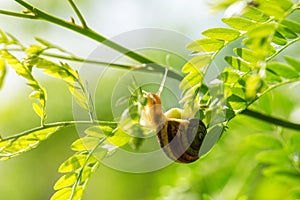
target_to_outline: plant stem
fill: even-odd
[[[6,138],[1,139],[4,140],[6,140],[15,139],[28,134],[48,128],[57,127],[63,128],[65,127],[79,125],[96,125],[113,126],[117,126],[117,122],[101,121],[91,122],[93,121],[66,121],[62,122],[57,122],[45,124],[44,126],[37,127],[20,133],[16,135],[11,136]]]
[[[247,109],[240,113],[258,119],[259,119],[266,122],[279,126],[285,127],[286,128],[293,129],[299,131],[300,129],[300,124],[298,124],[287,121],[270,116],[265,115],[261,113],[248,109]]]
[[[16,17],[30,19],[37,19],[37,17],[35,15],[25,14],[13,12],[10,11],[0,10],[0,14],[11,16]]]
[[[130,58],[143,64],[151,65],[152,72],[153,71],[160,72],[160,73],[164,73],[164,67],[149,59],[144,56],[141,55],[114,42],[99,34],[91,29],[87,27],[80,26],[71,22],[66,21],[62,19],[58,18],[43,11],[26,2],[22,0],[14,0],[18,3],[30,11],[35,15],[34,19],[38,19],[47,21],[54,24],[58,25],[71,30],[92,39],[109,47],[120,53],[129,57]],[[170,70],[169,73],[169,77],[176,78],[174,79],[182,80],[182,76],[179,74],[175,72]],[[11,16],[19,17],[23,17],[24,16],[12,15]],[[2,12],[2,14],[6,14],[4,13]]]
[[[68,1],[75,12],[81,23],[84,28],[88,28],[87,24],[83,16],[80,11],[76,5],[73,1],[74,0],[68,0]]]
[[[266,59],[267,62],[270,61],[283,51],[290,46],[295,43],[299,41],[300,41],[300,37],[297,38],[291,41],[284,46],[278,51],[275,51],[277,52],[273,54],[273,55]]]

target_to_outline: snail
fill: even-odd
[[[199,158],[198,154],[202,143],[207,132],[204,124],[201,120],[197,118],[193,118],[181,119],[182,114],[182,110],[178,108],[173,108],[168,111],[164,114],[163,111],[160,97],[167,75],[167,68],[159,89],[156,94],[152,93],[147,93],[147,102],[145,106],[142,119],[143,120],[142,124],[156,130],[156,135],[159,143],[161,147],[165,153],[170,159],[180,163],[190,163],[195,161]]]

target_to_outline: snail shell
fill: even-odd
[[[156,130],[158,140],[160,145],[163,149],[166,155],[171,159],[177,162],[184,163],[190,163],[195,161],[199,158],[198,154],[202,143],[207,132],[205,126],[203,122],[197,118],[184,119],[172,118],[172,111],[165,114],[163,112],[159,95],[151,93],[150,92],[147,96],[148,99],[147,104],[144,109],[144,113],[147,122],[152,128]],[[179,109],[173,109],[173,116],[175,112],[175,117],[179,117]]]

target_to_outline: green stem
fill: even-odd
[[[93,121],[67,121],[63,122],[57,122],[46,124],[43,126],[37,127],[20,133],[16,135],[11,136],[6,138],[1,139],[3,140],[7,140],[14,139],[21,137],[25,135],[27,135],[36,131],[39,131],[47,128],[58,127],[64,128],[65,127],[79,125],[96,125],[113,126],[117,126],[117,122],[101,121],[91,122]]]
[[[73,1],[74,0],[68,0],[68,1],[75,12],[81,23],[84,28],[88,28],[87,24],[83,16],[80,11],[76,5]]]
[[[299,132],[300,128],[300,124],[298,124],[287,121],[270,116],[265,115],[261,113],[248,109],[247,109],[240,113],[242,114],[256,118],[261,120],[275,125],[280,126],[291,129],[298,130]]]
[[[22,0],[14,0],[18,3],[33,13],[35,17],[34,19],[38,19],[47,21],[54,24],[58,25],[71,30],[92,39],[107,46],[124,55],[125,55],[134,60],[144,64],[151,64],[151,71],[157,72],[164,73],[164,67],[149,59],[144,56],[143,56],[112,41],[101,35],[89,28],[85,27],[79,26],[71,22],[66,21],[49,14],[41,10]],[[182,76],[174,71],[170,71],[169,74],[170,77],[180,80],[182,80]],[[12,15],[18,17],[23,17],[21,16],[20,16]]]
[[[25,14],[13,12],[10,11],[0,10],[0,14],[11,16],[16,17],[30,19],[37,19],[37,17],[35,15]]]
[[[275,53],[271,56],[268,58],[267,58],[266,62],[267,62],[273,59],[274,58],[284,50],[293,44],[299,41],[300,41],[300,37],[299,37],[295,39],[290,42],[281,48],[280,50],[276,51],[276,53]]]

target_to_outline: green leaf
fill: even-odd
[[[248,19],[253,20],[259,22],[265,22],[269,20],[269,16],[268,16],[258,9],[252,6],[247,6],[249,7],[246,7],[243,13],[243,16],[247,17]]]
[[[34,45],[29,45],[31,46],[24,51],[29,55],[37,55],[41,54],[44,50],[44,48],[40,47],[42,46],[36,45],[32,44]]]
[[[192,72],[199,73],[211,63],[211,55],[207,54],[203,54],[205,55],[201,55],[194,57],[190,60],[183,66],[182,71],[183,73],[187,73]]]
[[[185,77],[181,82],[180,84],[180,88],[183,90],[185,90],[198,84],[199,85],[203,80],[203,75],[201,74],[195,73],[191,73],[186,76]]]
[[[34,131],[26,135],[14,138],[14,137],[0,141],[0,160],[6,160],[12,157],[17,156],[24,152],[26,152],[37,147],[40,143],[41,141],[45,140],[49,137],[54,133],[59,130],[60,126],[55,126],[57,127],[53,127],[45,128],[41,130]]]
[[[3,32],[0,28],[0,43],[7,44],[9,44],[9,40],[5,32]]]
[[[0,90],[2,88],[4,80],[6,73],[6,66],[4,60],[0,58]]]
[[[19,60],[7,51],[5,50],[1,50],[0,53],[1,54],[3,59],[12,67],[13,67],[17,74],[24,77],[25,78],[31,83],[33,79],[32,74],[31,76],[30,70],[23,65]]]
[[[89,111],[88,101],[81,89],[76,88],[73,86],[69,86],[69,90],[74,97],[79,106],[87,111]]]
[[[36,42],[37,41],[48,48],[51,48],[56,49],[64,53],[66,53],[72,56],[73,56],[73,54],[56,45],[49,42],[50,41],[46,41],[46,40],[41,38],[35,37]]]
[[[296,33],[287,27],[281,24],[280,24],[278,28],[277,29],[278,32],[284,37],[290,39],[294,39],[298,37]]]
[[[82,199],[83,189],[83,187],[81,186],[76,186],[74,189],[74,193],[72,192],[73,190],[72,188],[63,188],[63,189],[58,191],[52,196],[50,200],[78,200]]]
[[[187,49],[190,50],[198,52],[212,52],[220,50],[224,45],[224,41],[210,38],[204,38],[199,40],[198,40],[191,42],[193,43],[188,44]]]
[[[227,41],[232,41],[236,39],[240,36],[240,32],[234,29],[224,28],[212,28],[203,32],[202,34],[208,37],[215,39]]]
[[[263,81],[261,77],[257,74],[256,74],[249,76],[246,81],[246,98],[247,100],[251,100],[258,96],[259,92],[263,85]]]
[[[285,10],[281,7],[279,7],[281,6],[277,3],[281,1],[277,1],[273,3],[272,3],[269,1],[265,2],[267,1],[262,1],[261,5],[259,7],[260,10],[264,13],[269,16],[274,17],[277,19],[279,19],[283,18],[285,14]]]
[[[247,62],[251,63],[255,63],[259,61],[259,57],[258,59],[257,56],[252,50],[244,48],[235,48],[234,51],[234,53],[240,57]]]
[[[273,35],[276,29],[276,25],[274,24],[264,24],[260,25],[256,27],[250,31],[248,32],[248,36],[254,38],[267,38]]]
[[[227,84],[232,85],[232,83],[236,83],[241,77],[241,74],[238,73],[231,68],[227,68],[221,73],[221,77],[224,82],[225,83],[229,83]]]
[[[76,182],[77,176],[77,174],[75,173],[71,173],[67,174],[63,176],[55,183],[54,188],[55,190],[59,190],[72,185]]]
[[[287,65],[277,62],[270,62],[269,64],[268,62],[266,69],[273,72],[278,75],[284,78],[291,79],[298,78],[299,76],[298,72],[294,70],[295,69]]]
[[[244,98],[243,100],[241,97],[235,95],[231,95],[231,96],[227,98],[227,103],[229,107],[233,109],[233,110],[237,112],[242,110],[246,108],[247,104]]]
[[[93,149],[99,145],[100,139],[101,138],[95,137],[85,137],[81,138],[72,143],[71,148],[74,151],[80,151],[89,150]]]
[[[286,38],[277,31],[276,31],[272,39],[272,43],[273,41],[274,43],[279,45],[282,46],[286,44],[287,44],[287,42]]]
[[[93,155],[96,159],[101,160],[108,154],[108,149],[100,147],[99,147],[93,151]]]
[[[60,166],[58,170],[61,173],[71,172],[76,170],[80,168],[85,164],[87,159],[87,155],[83,154],[75,154],[63,163]]]
[[[300,72],[300,60],[297,59],[287,55],[288,56],[284,56],[285,61],[290,65],[296,70],[299,72]]]
[[[261,149],[281,149],[282,147],[282,145],[280,141],[272,135],[262,134],[255,134],[248,136],[246,139],[247,144],[255,147]]]
[[[233,28],[240,30],[242,30],[246,31],[250,30],[255,27],[256,23],[248,19],[242,17],[234,16],[233,17],[227,18],[223,18],[222,21],[226,24]]]
[[[288,182],[290,183],[299,185],[300,183],[299,177],[299,173],[293,168],[291,166],[289,167],[285,165],[272,165],[268,167],[267,167],[263,170],[263,174],[266,176],[269,176],[274,177],[281,180],[281,181]]]
[[[299,34],[300,34],[300,23],[293,20],[287,19],[283,19],[285,20],[282,20],[281,24],[285,25],[287,27],[291,30]]]
[[[50,200],[63,200],[70,199],[70,197],[72,193],[72,188],[65,188],[63,189],[58,191],[52,196]]]
[[[94,126],[87,128],[85,131],[86,134],[93,137],[103,138],[104,135],[109,136],[111,136],[113,131],[113,129],[111,127],[107,126]]]
[[[115,146],[119,147],[123,146],[129,142],[130,138],[131,137],[119,128],[118,128],[114,131],[114,135],[113,136],[108,138],[108,141]]]
[[[247,63],[240,59],[232,56],[225,56],[225,58],[226,62],[232,66],[234,68],[242,72],[248,72],[252,69],[251,68]]]
[[[56,132],[60,129],[60,126],[56,126],[58,127],[51,127],[47,128],[37,131],[31,133],[30,135],[36,138],[41,141],[44,140],[48,139],[49,136]]]
[[[32,105],[35,112],[38,116],[42,118],[44,115],[43,108],[39,105],[37,103],[33,103]]]
[[[281,149],[278,149],[274,150],[269,150],[261,152],[258,155],[257,153],[256,159],[260,162],[267,164],[275,165],[276,164],[283,166],[285,165],[289,165],[290,161],[286,153]]]
[[[272,84],[277,83],[283,82],[282,81],[281,77],[276,74],[275,72],[268,70],[264,71],[266,72],[266,78],[265,80],[270,83]]]

